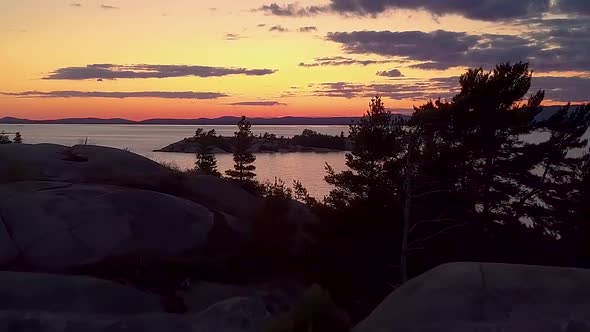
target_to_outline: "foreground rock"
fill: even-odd
[[[208,207],[213,210],[219,211],[241,219],[245,219],[253,217],[262,206],[261,200],[234,183],[218,177],[203,175],[196,175],[184,180],[183,185],[186,189],[190,199]]]
[[[213,235],[215,247],[221,250],[235,250],[240,243],[251,240],[252,221],[264,214],[265,201],[253,195],[231,181],[209,176],[190,176],[167,168],[151,160],[130,152],[107,147],[80,145],[72,147],[50,144],[9,144],[0,146],[0,183],[35,182],[40,183],[0,186],[0,196],[3,189],[5,197],[14,189],[20,194],[3,203],[8,221],[16,228],[31,227],[35,222],[43,226],[38,230],[25,230],[30,233],[25,241],[18,231],[15,238],[0,242],[0,263],[10,262],[18,255],[20,260],[37,268],[46,257],[58,257],[60,253],[77,249],[62,258],[62,265],[68,266],[74,262],[90,262],[113,253],[127,233],[136,236],[136,230],[128,231],[126,218],[146,219],[145,232],[152,232],[154,236],[162,229],[162,236],[175,237],[178,230],[178,240],[172,243],[166,238],[160,240],[149,238],[155,245],[164,250],[160,255],[165,256],[189,247],[187,237],[196,235],[192,231],[186,232],[173,228],[167,229],[170,223],[183,224],[192,217],[183,213],[188,204],[199,216],[210,212],[215,224]],[[282,212],[281,220],[295,230],[292,237],[285,243],[291,253],[302,253],[311,242],[306,230],[307,225],[317,223],[317,218],[304,206],[293,201]],[[61,229],[74,227],[79,232],[78,222],[87,219],[95,230],[97,234],[96,243],[85,243],[88,239],[79,240]],[[58,229],[51,232],[51,242],[40,242],[40,232],[49,233],[54,227]],[[33,251],[42,252],[59,242],[60,248],[50,250],[43,256],[30,255]],[[193,238],[193,245],[198,248],[203,242],[202,234]],[[9,237],[11,230],[4,231],[0,224],[0,239]],[[34,214],[29,223],[24,222],[18,227],[20,218]],[[46,267],[57,267],[55,259],[50,258]],[[112,226],[113,238],[104,239]],[[203,229],[195,232],[208,233]],[[53,200],[60,203],[54,206]],[[169,243],[171,250],[166,249]],[[43,218],[50,220],[46,223]]]
[[[57,182],[18,182],[0,185],[0,264],[7,266],[16,266],[33,270],[54,270],[99,262],[108,257],[127,255],[160,258],[172,257],[188,250],[207,246],[209,231],[213,228],[214,218],[213,213],[203,206],[184,199],[156,192],[111,186]]]
[[[183,196],[215,210],[240,218],[251,217],[260,206],[260,201],[254,196],[233,183],[212,176],[193,176],[183,179],[182,175],[163,166],[149,159],[127,151],[102,146],[80,145],[69,147],[53,144],[8,144],[0,146],[0,182],[33,181],[37,180],[62,182],[103,184],[165,192]]]
[[[86,145],[78,145],[71,147],[53,144],[8,144],[0,146],[0,178],[8,181],[21,180],[44,180],[63,181],[79,183],[85,182],[98,183],[127,183],[131,185],[142,186],[146,187],[159,185],[164,178],[174,176],[172,171],[149,159],[127,151],[106,147]]]
[[[42,274],[0,272],[0,331],[61,331],[65,332],[120,331],[134,332],[145,331],[169,331],[173,332],[206,331],[248,332],[259,331],[261,326],[270,316],[263,301],[254,297],[244,297],[226,298],[199,311],[186,315],[176,315],[163,313],[158,296],[109,282],[87,277],[61,276]]]
[[[135,314],[156,313],[163,311],[158,296],[141,292],[135,289],[107,281],[88,277],[64,276],[45,274],[10,272],[0,272],[0,292],[2,300],[0,304],[0,311],[27,312],[44,312],[78,314],[130,315]]]
[[[468,263],[456,263],[440,266],[410,281],[394,292],[365,320],[355,328],[354,332],[441,331],[590,331],[590,325],[586,320],[590,311],[590,270],[498,264]]]

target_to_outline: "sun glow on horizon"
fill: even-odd
[[[136,120],[151,118],[193,118],[243,114],[254,117],[307,116],[357,116],[364,113],[370,95],[381,94],[389,108],[406,112],[432,98],[449,98],[458,85],[458,77],[466,68],[478,65],[476,52],[491,53],[498,47],[513,57],[499,55],[496,62],[519,59],[528,54],[508,51],[517,47],[511,39],[528,33],[533,41],[530,26],[511,23],[502,24],[455,15],[436,16],[424,10],[397,9],[374,16],[342,15],[332,12],[314,16],[296,16],[276,15],[259,9],[268,4],[261,0],[175,1],[154,0],[78,1],[10,0],[0,4],[0,115],[36,119],[76,117],[125,118]],[[563,68],[539,61],[539,65],[531,64],[548,92],[548,104],[584,101],[569,90],[590,86],[590,76],[585,68]],[[465,58],[465,62],[444,58],[449,64],[427,67],[423,64],[442,62],[446,52],[455,52],[456,47]],[[556,80],[544,76],[578,79],[560,90]],[[328,1],[301,1],[298,8],[314,5],[325,7]],[[440,54],[428,49],[440,47]]]

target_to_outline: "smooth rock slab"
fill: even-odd
[[[153,294],[145,293],[130,287],[108,281],[88,277],[14,272],[0,272],[0,311],[25,312],[46,312],[75,314],[109,315],[125,315],[162,312],[159,297]]]
[[[16,265],[35,270],[45,270],[60,269],[98,262],[106,257],[121,255],[134,255],[155,258],[164,258],[176,255],[188,250],[206,246],[209,232],[214,222],[212,213],[202,205],[180,198],[160,193],[112,186],[77,184],[58,182],[18,182],[0,186],[0,238],[9,239],[0,246],[0,264]]]
[[[19,180],[50,180],[57,181],[102,183],[106,180],[110,183],[131,180],[138,185],[150,186],[156,185],[164,178],[171,176],[172,172],[156,162],[142,156],[123,150],[108,147],[88,145],[78,145],[70,147],[54,144],[6,144],[0,146],[0,174],[11,174]]]
[[[438,267],[408,282],[390,295],[372,314],[355,328],[355,332],[433,331],[519,331],[525,331],[562,331],[570,321],[584,321],[590,317],[590,270],[519,265],[472,263],[453,263]]]
[[[0,311],[0,332],[30,331],[41,332],[154,332],[257,332],[269,317],[261,302],[245,298],[235,298],[216,304],[199,314],[181,315],[158,313],[127,314],[123,315],[56,312],[24,310]]]

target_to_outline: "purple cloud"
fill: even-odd
[[[48,92],[36,91],[26,91],[22,92],[0,92],[0,95],[24,98],[114,98],[118,99],[133,98],[150,98],[173,99],[195,99],[199,100],[212,99],[217,99],[222,97],[226,97],[229,95],[223,93],[211,92],[176,91],[148,91],[126,92],[110,92],[88,91],[52,91]]]
[[[159,78],[190,77],[221,77],[231,75],[261,76],[274,74],[277,70],[267,69],[248,69],[244,68],[200,66],[178,65],[155,65],[141,64],[127,65],[105,64],[92,64],[82,67],[67,67],[58,69],[42,79],[51,80],[77,80],[100,79],[136,79]]]
[[[286,106],[287,104],[282,103],[275,101],[247,101],[243,102],[238,102],[229,104],[229,105],[236,106],[256,106],[267,107],[282,106]]]
[[[397,69],[391,69],[393,70],[385,71],[381,71],[377,72],[377,75],[380,76],[396,78],[405,76],[401,73],[401,71]]]
[[[360,65],[364,66],[376,64],[389,63],[394,62],[394,60],[372,60],[370,59],[366,60],[340,56],[332,56],[330,57],[323,57],[315,58],[312,63],[307,63],[301,62],[298,66],[305,67],[335,66]]]

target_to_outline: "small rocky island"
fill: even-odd
[[[351,150],[352,143],[349,138],[345,136],[343,132],[339,135],[335,136],[322,134],[309,129],[304,129],[302,134],[291,137],[277,136],[274,134],[265,133],[254,137],[252,145],[249,152],[256,153],[278,153],[301,152],[332,152],[347,151]],[[184,138],[183,140],[173,143],[155,152],[197,153],[208,147],[216,154],[233,153],[234,149],[234,138],[220,136],[213,130],[205,132],[203,129],[199,128],[193,137]]]

